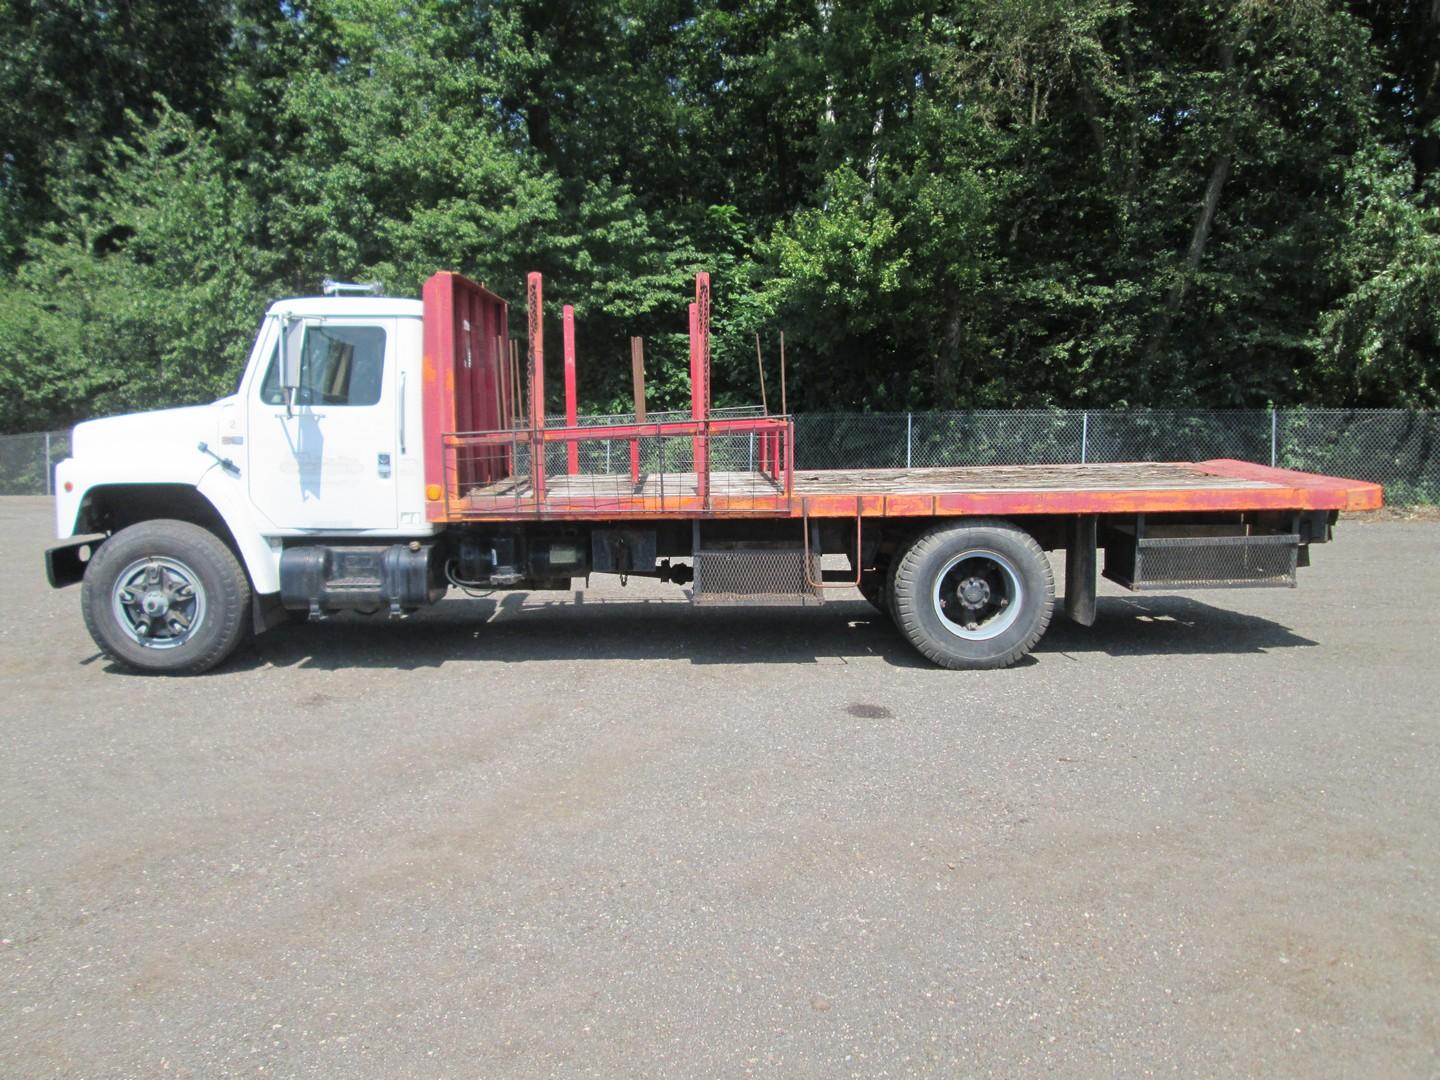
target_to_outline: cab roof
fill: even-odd
[[[366,317],[377,318],[400,317],[420,317],[424,311],[422,302],[416,299],[369,296],[341,296],[337,297],[301,297],[278,300],[269,307],[267,315],[291,315],[301,317]]]

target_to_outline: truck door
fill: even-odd
[[[396,405],[397,329],[395,319],[306,319],[299,387],[288,410],[282,387],[278,345],[272,352],[265,376],[252,386],[249,404],[249,491],[255,506],[278,528],[328,531],[394,529],[397,522],[396,459]]]

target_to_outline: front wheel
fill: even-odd
[[[1054,603],[1053,573],[1044,552],[1028,533],[1006,521],[982,519],[961,524],[937,526],[918,537],[897,561],[892,582],[892,607],[898,627],[921,653],[942,666],[958,669],[1005,668],[1027,654],[1048,627]]]
[[[226,659],[246,636],[251,592],[248,579],[230,549],[214,534],[191,523],[175,520],[155,520],[124,528],[101,545],[87,566],[80,599],[87,628],[101,650],[126,668],[144,673],[197,674],[208,670]]]

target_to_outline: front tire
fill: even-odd
[[[1026,655],[1047,629],[1054,604],[1054,576],[1044,552],[1028,533],[1007,521],[980,519],[962,524],[937,526],[919,536],[895,563],[892,587],[892,609],[898,627],[921,653],[939,665],[954,669],[988,669],[1008,667]]]
[[[102,544],[87,566],[82,587],[81,602],[86,625],[97,646],[120,665],[139,673],[200,674],[223,662],[243,640],[247,631],[251,592],[248,578],[229,548],[212,533],[194,524],[176,520],[154,520],[127,527]]]

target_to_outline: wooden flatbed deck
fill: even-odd
[[[641,517],[890,517],[1268,510],[1357,510],[1377,508],[1383,502],[1379,485],[1221,459],[1197,463],[1144,463],[999,466],[922,469],[796,470],[789,496],[771,477],[759,472],[711,472],[708,495],[702,498],[695,473],[646,474],[633,486],[628,476],[608,474],[546,477],[543,501],[535,499],[530,479],[520,476],[473,488],[449,501],[450,520],[572,520]]]

